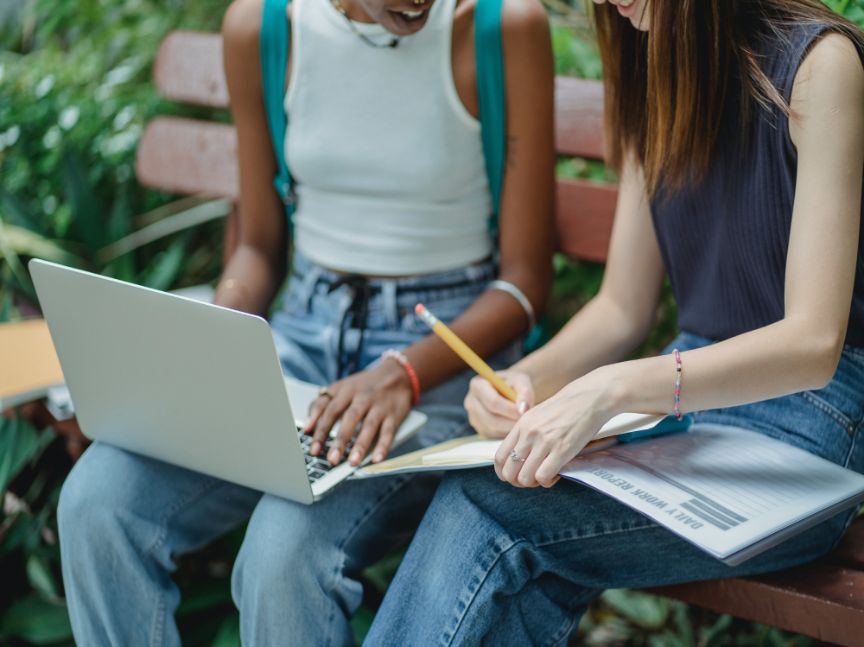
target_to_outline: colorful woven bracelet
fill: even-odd
[[[389,349],[382,354],[382,359],[391,359],[400,364],[408,376],[412,392],[412,406],[415,406],[420,400],[421,391],[419,379],[415,370],[406,355],[400,351],[393,349]]]
[[[683,417],[680,406],[680,401],[683,366],[679,350],[677,348],[673,350],[673,354],[675,361],[676,374],[674,392],[674,407],[673,412],[676,418],[680,421]]]

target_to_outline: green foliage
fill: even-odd
[[[843,15],[860,26],[864,26],[864,0],[823,0],[828,6],[838,13]]]
[[[178,110],[158,97],[150,79],[153,56],[163,35],[179,25],[215,29],[227,0],[140,0],[118,3],[85,0],[68,4],[39,0],[0,12],[0,177],[0,302],[12,295],[32,302],[34,296],[24,264],[29,257],[38,256],[162,287],[214,278],[219,258],[189,277],[176,259],[190,246],[218,247],[218,228],[211,227],[193,236],[179,235],[131,255],[106,259],[104,248],[135,231],[139,214],[165,204],[169,197],[140,188],[134,177],[134,152],[146,121],[157,114]]]
[[[637,591],[610,590],[603,593],[583,618],[579,628],[579,643],[591,647],[813,647],[823,644],[818,641],[765,626],[734,619],[727,615],[722,615],[689,607],[683,603]]]

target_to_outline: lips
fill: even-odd
[[[620,15],[623,17],[629,18],[634,15],[637,7],[637,4],[635,0],[630,0],[627,2],[622,2],[617,5],[617,9]]]
[[[399,33],[406,35],[417,32],[425,23],[429,14],[429,6],[419,9],[415,7],[397,10],[387,10],[393,21],[399,29]]]

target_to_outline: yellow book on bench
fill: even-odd
[[[45,396],[49,388],[64,383],[64,377],[46,323],[42,318],[24,321],[0,324],[0,410]]]

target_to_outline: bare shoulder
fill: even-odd
[[[261,18],[263,9],[263,0],[233,0],[225,14],[222,25],[222,33],[226,48],[235,49],[241,52],[246,52],[253,48],[257,49],[260,33]]]
[[[549,31],[549,25],[547,13],[540,0],[504,0],[502,8],[502,31],[506,39],[510,40],[515,39],[520,40],[525,39],[530,40],[547,35]]]
[[[829,33],[820,39],[811,49],[801,64],[795,78],[791,99],[793,111],[797,112],[799,107],[806,115],[808,106],[815,107],[825,102],[860,101],[864,94],[864,66],[858,49],[849,37],[839,33]],[[857,107],[862,108],[859,102]]]
[[[819,40],[811,49],[801,64],[795,77],[790,104],[792,115],[789,122],[789,136],[796,147],[807,145],[815,149],[825,148],[824,142],[837,140],[847,145],[860,140],[864,123],[864,67],[855,44],[847,36],[837,33],[830,33]]]

